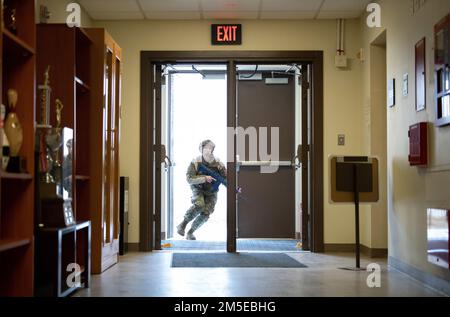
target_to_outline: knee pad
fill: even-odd
[[[198,209],[203,209],[205,208],[205,204],[203,200],[196,200],[193,202],[195,207]]]
[[[200,209],[205,209],[205,201],[202,199],[194,199],[196,198],[192,199],[192,203],[194,204],[195,208]]]

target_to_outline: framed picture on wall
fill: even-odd
[[[426,109],[426,69],[425,64],[426,66],[425,55],[425,38],[422,38],[415,46],[415,89],[416,97],[415,95],[416,107],[416,111],[420,111]]]
[[[395,78],[393,78],[388,80],[387,94],[387,98],[388,106],[391,107],[395,106]]]
[[[438,22],[434,27],[435,54],[434,59],[434,73],[436,85],[436,93],[435,97],[436,103],[436,117],[435,126],[441,127],[442,126],[450,125],[450,14],[449,14]]]

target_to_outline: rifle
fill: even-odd
[[[227,182],[225,178],[221,175],[218,173],[210,169],[203,164],[202,163],[198,165],[198,171],[205,175],[207,175],[212,177],[216,180],[212,183],[212,192],[217,192],[219,189],[219,187],[222,183],[226,188],[227,186]]]
[[[200,163],[198,166],[198,171],[205,175],[211,176],[215,179],[212,184],[212,190],[211,190],[213,193],[219,191],[219,187],[222,183],[226,188],[227,186],[227,180],[223,177],[219,173],[215,172],[204,165],[204,164]],[[248,200],[244,197],[242,197],[242,190],[241,186],[236,188],[236,193],[240,195],[244,200]]]

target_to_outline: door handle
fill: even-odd
[[[164,163],[165,172],[168,168],[169,167],[175,166],[175,165],[167,155],[166,152],[166,148],[164,144],[161,144],[160,150],[160,154],[159,163],[162,164]],[[154,148],[156,149],[156,145]]]
[[[291,162],[294,167],[295,165],[295,168],[296,170],[301,167],[302,163],[302,146],[300,143],[297,147],[297,151],[296,155],[292,158]],[[295,162],[298,161],[298,163]]]
[[[166,155],[164,159],[165,169],[167,172],[168,167],[174,166],[174,165],[168,156]]]

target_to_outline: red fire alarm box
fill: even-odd
[[[427,165],[428,161],[428,147],[427,126],[427,122],[420,122],[409,127],[408,135],[409,137],[409,154],[408,159],[410,163],[410,166],[422,166]]]

